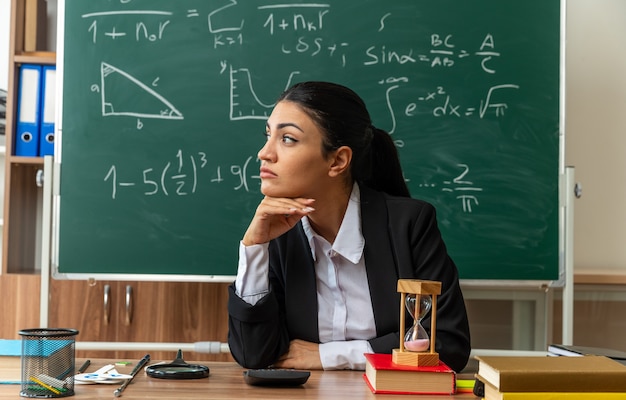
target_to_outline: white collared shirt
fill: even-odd
[[[363,253],[365,241],[361,232],[360,197],[358,185],[354,184],[345,215],[336,238],[332,245],[313,230],[307,218],[302,217],[302,224],[310,246],[315,263],[318,309],[318,319],[320,344],[319,349],[323,369],[348,369],[363,370],[365,366],[364,353],[373,351],[367,340],[376,337],[376,330]],[[269,285],[268,278],[269,267],[268,244],[245,246],[241,243],[238,273],[235,285],[239,296],[250,304],[254,304],[268,292]]]

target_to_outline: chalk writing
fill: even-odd
[[[457,34],[444,31],[428,33],[411,41],[409,46],[404,41],[390,42],[365,39],[358,47],[347,38],[325,34],[336,28],[331,5],[322,3],[272,3],[255,6],[260,18],[250,21],[238,12],[241,6],[237,0],[228,0],[225,5],[216,7],[187,7],[181,12],[156,9],[89,12],[80,16],[91,23],[86,28],[92,45],[100,45],[103,40],[110,41],[133,40],[137,45],[164,40],[181,24],[205,25],[210,39],[206,47],[225,54],[216,67],[219,76],[228,80],[228,108],[223,110],[230,121],[266,120],[274,106],[276,93],[287,88],[308,71],[295,68],[287,73],[273,73],[273,80],[279,84],[270,98],[255,87],[265,79],[266,72],[232,59],[229,55],[235,46],[243,47],[250,32],[267,35],[276,52],[286,56],[301,56],[338,61],[334,66],[341,69],[354,65],[370,68],[382,66],[399,68],[406,73],[376,79],[383,90],[380,94],[387,114],[385,130],[393,135],[402,128],[401,121],[422,115],[425,108],[434,118],[502,118],[515,100],[514,92],[521,86],[509,81],[486,84],[483,95],[473,90],[473,100],[456,87],[451,89],[435,84],[430,90],[407,97],[406,89],[415,85],[416,79],[411,73],[414,68],[439,68],[452,70],[473,59],[483,73],[492,76],[498,73],[498,60],[504,56],[496,44],[496,36],[486,29],[477,40],[469,41]],[[207,183],[220,184],[228,182],[235,191],[251,192],[251,180],[258,180],[258,176],[250,172],[256,158],[248,157],[241,163],[211,165],[201,152],[184,157],[179,149],[176,162],[172,161],[142,169],[134,178],[114,162],[103,177],[111,189],[111,198],[115,199],[123,188],[141,187],[145,196],[184,196],[196,194],[199,186]],[[100,67],[100,82],[91,84],[90,90],[100,95],[102,117],[135,117],[135,129],[140,132],[144,127],[144,119],[184,120],[186,113],[158,92],[159,87],[173,84],[162,79],[159,65],[155,65],[149,78],[137,78],[132,67],[125,67],[103,60]],[[465,164],[457,164],[463,171],[457,178],[441,183],[441,190],[455,193],[465,213],[480,205],[477,193],[483,190],[466,179],[470,168]],[[387,12],[381,14],[369,28],[374,32],[383,33],[397,29],[397,13]],[[405,139],[393,137],[398,149],[406,146]],[[108,90],[115,85],[125,90]],[[182,23],[179,14],[185,15]],[[424,189],[430,185],[418,185]]]
[[[461,172],[451,180],[443,180],[440,184],[434,183],[422,183],[417,186],[421,188],[432,189],[437,189],[441,186],[440,190],[455,195],[455,199],[460,200],[463,212],[468,213],[472,213],[472,207],[479,205],[478,193],[482,192],[483,188],[475,186],[473,181],[468,180],[468,176],[470,169],[467,164],[457,164],[456,166],[460,168]]]
[[[57,52],[62,90],[55,148],[55,209],[59,273],[132,273],[227,276],[236,274],[237,245],[262,197],[258,155],[266,122],[280,93],[296,82],[314,80],[339,82],[356,91],[366,103],[373,125],[389,132],[398,152],[411,195],[434,204],[441,233],[463,279],[554,279],[558,259],[560,158],[561,31],[559,2],[483,0],[470,1],[370,0],[297,1],[245,0],[66,0],[59,3],[64,25]],[[309,185],[302,195],[316,196],[320,189]]]
[[[250,192],[256,189],[250,186],[255,180],[257,185],[260,180],[258,173],[258,165],[251,169],[251,164],[255,163],[256,158],[251,156],[245,158],[241,164],[233,164],[226,166],[229,173],[225,178],[222,174],[223,165],[210,165],[206,152],[197,152],[192,155],[185,155],[182,150],[178,150],[173,160],[163,162],[159,167],[148,167],[137,173],[124,173],[123,178],[117,165],[111,165],[104,176],[103,181],[109,185],[111,199],[116,200],[120,195],[120,190],[137,188],[142,195],[149,196],[159,195],[164,196],[184,196],[196,194],[200,185],[209,184],[226,184],[234,191]]]
[[[440,86],[422,96],[418,97],[418,101],[422,102],[433,103],[435,104],[432,109],[433,116],[438,117],[450,116],[453,117],[472,116],[476,115],[483,119],[489,114],[498,117],[503,116],[508,106],[507,102],[497,100],[497,96],[501,94],[501,91],[508,89],[519,89],[519,85],[513,84],[501,84],[489,88],[485,97],[478,102],[478,106],[463,106],[454,102],[444,88]],[[410,116],[415,114],[416,110],[415,104],[411,103],[406,109],[406,115]]]
[[[431,48],[428,54],[420,54],[419,60],[428,63],[432,67],[451,67],[455,66],[456,60],[460,60],[473,55],[480,58],[480,64],[483,71],[489,74],[497,73],[491,63],[494,57],[500,57],[501,53],[495,50],[495,40],[491,33],[486,34],[478,50],[472,53],[464,49],[457,49],[454,43],[454,36],[450,34],[441,35],[436,33],[431,35]]]
[[[111,40],[115,40],[126,37],[130,30],[131,34],[134,30],[134,37],[135,41],[147,40],[153,42],[162,39],[164,34],[165,29],[171,20],[160,20],[153,29],[149,29],[148,25],[144,22],[138,21],[134,24],[134,29],[130,28],[120,28],[115,25],[102,27],[102,36]],[[89,26],[88,30],[91,34],[93,43],[97,42],[99,38],[99,27],[100,23],[95,18],[107,16],[132,15],[137,15],[138,17],[153,16],[171,16],[173,13],[165,11],[145,10],[128,10],[126,11],[116,11],[98,12],[83,14],[81,18],[94,18],[94,20]]]

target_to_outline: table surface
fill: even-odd
[[[303,386],[292,388],[271,388],[248,386],[243,380],[243,368],[234,363],[226,362],[214,362],[186,361],[205,365],[210,368],[210,376],[204,379],[184,380],[171,380],[150,378],[143,372],[138,373],[122,394],[121,399],[195,399],[299,399],[368,399],[375,400],[392,399],[399,400],[407,396],[373,394],[364,382],[361,371],[312,371],[311,376]],[[99,399],[114,398],[113,393],[120,385],[100,384],[87,385],[75,384],[75,396],[67,398],[86,399]],[[8,377],[20,377],[20,357],[13,357],[8,362],[6,356],[0,359],[0,378],[6,381]],[[0,384],[0,399],[26,399],[19,395],[21,384]],[[464,393],[451,396],[436,396],[419,395],[420,400],[478,399],[471,394]],[[107,364],[115,363],[115,360],[94,359],[86,372],[92,372]],[[134,365],[128,366],[116,366],[116,370],[121,373],[130,373]],[[84,359],[76,359],[76,366],[82,365]]]
[[[626,269],[594,268],[579,268],[574,270],[574,284],[587,284],[610,285],[622,285],[626,284]]]

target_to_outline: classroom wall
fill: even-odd
[[[567,0],[566,77],[566,90],[565,163],[575,167],[576,181],[582,184],[583,196],[575,202],[574,241],[574,268],[617,268],[626,270],[626,174],[626,0]],[[0,0],[0,88],[6,88],[8,77],[8,50],[10,7],[10,0]],[[51,1],[48,20],[49,26],[55,31],[56,1]],[[51,42],[48,47],[55,48]]]
[[[567,0],[566,89],[565,163],[575,167],[576,179],[583,186],[583,196],[575,201],[574,254],[575,268],[613,268],[626,270],[626,169],[626,0]],[[0,87],[6,88],[8,77],[8,49],[10,0],[0,0]],[[612,320],[624,317],[608,311],[622,309],[622,305],[614,308],[602,306],[602,314],[594,307],[588,314],[603,317],[593,321],[588,329],[598,332],[613,331],[609,327]],[[511,331],[507,321],[485,321],[475,318],[490,332],[500,332],[497,336],[507,343],[499,343],[495,347],[507,347]],[[500,302],[483,303],[479,306],[481,315],[504,315],[497,310],[511,306]],[[590,336],[583,331],[585,326],[577,325],[574,340]],[[585,318],[586,305],[577,306],[578,319]],[[480,335],[475,335],[476,347],[488,348],[490,343],[480,343]],[[611,343],[611,346],[626,350],[626,340],[622,339],[623,343]],[[601,336],[598,343],[585,342],[589,345],[603,345]],[[2,200],[4,185],[0,182],[0,200]],[[493,343],[493,335],[484,339]],[[556,303],[557,314],[561,306]],[[592,299],[591,304],[600,305]],[[0,176],[3,182],[4,172]]]
[[[582,184],[583,196],[575,202],[574,235],[574,268],[614,268],[626,270],[626,9],[626,0],[567,0],[566,93],[565,164],[575,166],[576,181]]]

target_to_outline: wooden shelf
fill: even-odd
[[[14,165],[20,164],[37,165],[43,165],[44,160],[43,157],[33,157],[13,156],[9,156],[8,159],[9,162]]]
[[[13,62],[21,64],[37,64],[54,65],[56,62],[56,52],[25,52],[20,54],[14,55]]]

